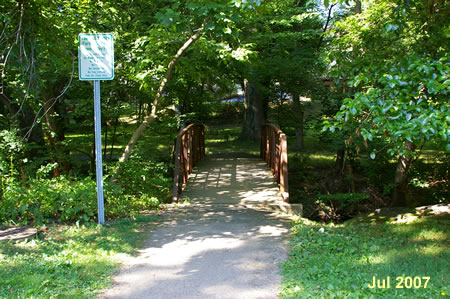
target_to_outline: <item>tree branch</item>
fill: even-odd
[[[328,10],[328,14],[326,23],[323,29],[323,32],[320,38],[317,48],[317,50],[319,50],[324,37],[326,31],[328,27],[330,19],[331,19],[331,14],[333,7],[338,3],[335,3],[331,5]]]
[[[127,160],[130,156],[132,151],[141,135],[146,129],[157,117],[158,106],[159,106],[162,95],[177,63],[180,58],[191,45],[201,37],[205,25],[208,21],[209,17],[204,20],[201,26],[196,30],[194,34],[189,37],[184,44],[180,47],[175,55],[169,63],[167,70],[161,82],[157,91],[154,99],[152,105],[151,113],[144,120],[139,126],[133,134],[124,151],[120,159],[119,158],[119,163],[122,163]],[[117,169],[116,176],[118,173],[119,169]]]

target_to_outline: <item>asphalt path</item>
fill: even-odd
[[[114,285],[98,297],[105,298],[277,298],[281,279],[279,263],[287,258],[287,238],[290,220],[264,209],[270,204],[281,200],[277,187],[265,163],[254,157],[225,156],[207,157],[201,162],[189,179],[189,183],[183,195],[191,203],[186,206],[171,208],[161,216],[161,222],[148,234],[148,240],[137,256],[128,259],[114,279]]]

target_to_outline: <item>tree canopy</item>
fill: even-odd
[[[0,89],[1,175],[27,186],[29,178],[37,178],[44,169],[55,177],[63,176],[86,177],[92,174],[94,161],[92,95],[92,84],[78,80],[77,38],[79,33],[113,32],[115,43],[115,79],[102,84],[104,152],[108,164],[107,175],[118,179],[131,173],[127,167],[136,162],[133,157],[152,160],[153,156],[139,148],[145,132],[161,125],[167,130],[167,146],[171,146],[178,129],[192,122],[208,122],[215,118],[235,120],[243,129],[241,136],[258,140],[260,125],[267,121],[275,122],[296,140],[296,149],[301,155],[307,134],[334,147],[337,173],[345,175],[344,165],[358,168],[356,161],[365,155],[382,164],[394,159],[398,162],[394,185],[408,185],[407,174],[425,146],[432,146],[444,157],[449,150],[449,47],[450,41],[449,4],[442,0],[323,1],[291,0],[264,1],[252,0],[212,0],[154,1],[136,0],[96,1],[92,0],[74,1],[41,0],[19,1],[3,0],[0,4],[0,70],[1,76]],[[170,174],[171,159],[169,149],[157,162],[163,162]],[[236,105],[221,106],[221,99],[231,98]],[[90,167],[82,166],[84,159],[90,163]]]

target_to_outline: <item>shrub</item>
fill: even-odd
[[[13,177],[17,172],[20,166],[23,164],[25,156],[25,145],[17,134],[17,130],[13,129],[14,130],[4,130],[0,131],[0,177]]]
[[[167,201],[169,198],[171,182],[171,178],[169,176],[169,168],[166,162],[156,162],[151,160],[141,161],[145,159],[137,156],[136,159],[131,159],[120,165],[120,173],[117,179],[117,184],[123,188],[123,194],[128,194],[135,195],[140,197],[143,194],[152,194],[163,201]]]
[[[80,220],[83,222],[92,222],[96,220],[97,214],[97,204],[96,183],[93,179],[89,178],[73,181],[63,176],[51,179],[34,179],[30,181],[30,186],[26,188],[18,184],[9,184],[5,190],[3,199],[0,203],[0,222],[27,223],[33,223],[37,224],[53,222],[74,222]],[[134,216],[141,211],[158,208],[160,202],[156,197],[145,194],[127,194],[126,189],[111,183],[105,183],[104,187],[105,203],[105,215],[107,218],[130,217]]]
[[[322,194],[318,196],[319,200],[320,201],[324,202],[326,201],[331,202],[331,201],[340,208],[344,208],[351,205],[356,204],[364,200],[369,198],[368,194],[362,193],[337,193],[335,194]]]

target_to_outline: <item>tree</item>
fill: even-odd
[[[128,159],[137,141],[142,134],[149,125],[157,118],[158,106],[160,105],[160,101],[168,81],[170,79],[176,64],[180,58],[184,53],[195,41],[199,39],[204,28],[204,23],[196,31],[194,34],[189,37],[183,45],[179,48],[177,52],[168,65],[166,73],[162,79],[152,104],[151,112],[144,120],[139,126],[133,134],[124,151],[118,162],[123,162]]]
[[[348,85],[356,91],[353,97],[344,100],[335,122],[325,124],[329,129],[340,128],[349,123],[354,123],[357,128],[352,135],[361,137],[365,143],[386,138],[389,153],[398,158],[398,163],[395,180],[394,205],[407,205],[406,188],[408,183],[407,174],[420,153],[416,149],[421,148],[426,141],[442,141],[443,147],[450,151],[449,136],[449,120],[448,96],[450,89],[448,75],[450,68],[448,53],[449,37],[442,28],[449,28],[449,21],[446,16],[445,1],[380,1],[375,4],[371,3],[367,10],[360,14],[347,17],[344,21],[337,23],[334,32],[334,39],[332,43],[331,60],[335,62],[333,75],[338,78],[348,80]],[[376,159],[377,149],[373,149],[370,156]]]
[[[169,5],[164,9],[158,12],[155,17],[160,21],[154,28],[156,32],[163,30],[169,36],[176,35],[177,39],[186,38],[176,52],[170,56],[165,55],[164,60],[168,61],[167,66],[159,65],[160,69],[156,76],[160,82],[155,93],[150,112],[132,135],[119,161],[122,163],[128,159],[139,138],[149,125],[156,119],[161,108],[168,105],[168,103],[163,103],[163,96],[167,85],[172,75],[176,65],[188,49],[204,34],[213,40],[224,40],[224,36],[236,33],[233,20],[238,19],[239,13],[253,7],[260,1],[239,1],[235,0],[230,3],[224,3],[220,1],[211,0],[199,2],[195,1],[175,2],[168,1]],[[152,73],[151,68],[155,66],[149,57],[149,53],[145,53],[141,57],[139,63],[142,72],[136,76],[142,80],[142,87],[147,88],[150,84],[148,81],[155,78],[148,75]],[[231,51],[230,47],[222,44],[222,50],[227,49]],[[148,36],[142,36],[139,40],[148,39]],[[214,46],[219,47],[216,43]]]
[[[243,127],[241,136],[246,139],[252,139],[259,140],[261,133],[261,129],[265,122],[264,107],[264,100],[263,95],[260,88],[246,79],[244,79],[243,89],[244,91],[244,104],[245,108],[244,117]]]
[[[285,98],[289,94],[293,101],[293,106],[289,111],[289,115],[284,115],[283,119],[290,118],[296,127],[300,148],[303,138],[303,107],[299,96],[309,97],[318,81],[324,67],[319,58],[320,53],[317,48],[322,32],[323,21],[317,12],[315,4],[311,2],[286,0],[287,1],[264,2],[255,10],[251,12],[243,22],[242,29],[242,38],[248,43],[253,45],[252,49],[255,53],[254,58],[250,60],[241,72],[242,79],[247,79],[251,86],[257,86],[262,97],[262,105],[248,105],[249,108],[246,113],[248,119],[258,119],[258,112],[254,109],[261,106],[267,116],[268,103],[272,101],[279,102],[281,98]],[[243,132],[256,132],[254,128],[250,126],[256,123],[244,121]],[[256,139],[260,136],[252,136]]]
[[[36,46],[36,36],[33,19],[36,14],[36,8],[33,3],[9,1],[4,1],[1,5],[1,17],[3,21],[2,32],[0,39],[0,69],[1,73],[0,100],[6,108],[7,116],[11,121],[12,125],[19,128],[17,132],[29,142],[42,147],[44,143],[42,127],[39,124],[35,125],[36,114],[33,110],[33,104],[28,101],[34,95],[33,91],[36,74],[35,69],[34,53]],[[36,148],[28,152],[28,157],[37,156],[41,156]]]

